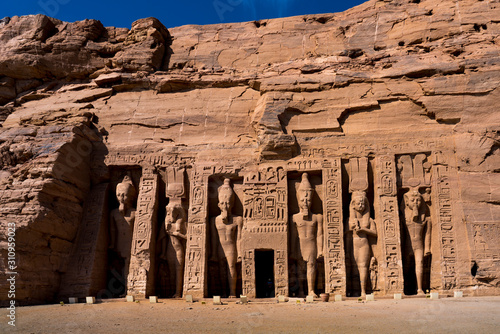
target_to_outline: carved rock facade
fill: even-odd
[[[430,289],[450,293],[457,288],[480,294],[497,294],[500,290],[500,249],[498,245],[500,186],[499,116],[495,106],[499,97],[499,39],[500,5],[495,1],[371,1],[342,13],[209,26],[186,26],[167,30],[160,22],[152,18],[135,21],[131,29],[104,28],[97,20],[67,23],[42,16],[16,17],[0,22],[0,166],[0,271],[9,272],[8,225],[15,224],[18,302],[43,303],[71,296],[117,297],[125,294],[179,296],[179,279],[184,293],[200,297],[230,294],[229,267],[236,271],[235,293],[251,297],[296,296],[307,294],[307,263],[315,263],[314,293],[361,294],[360,267],[367,293],[385,295],[402,292],[412,294]],[[115,191],[126,175],[138,193],[133,202],[134,219],[127,219],[131,230],[130,259],[110,247],[112,218],[121,206]],[[355,194],[366,196],[366,227],[362,218],[351,220],[350,205]],[[303,214],[297,194],[305,172],[310,184],[308,215]],[[231,209],[221,213],[219,190],[225,184],[232,188]],[[308,244],[316,250],[315,262],[303,258]],[[224,243],[235,245],[234,260],[224,252]],[[0,295],[7,296],[8,286],[1,282]],[[293,226],[292,217],[300,212],[303,217]],[[413,197],[419,205],[408,204]]]

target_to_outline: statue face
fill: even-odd
[[[422,200],[420,195],[415,195],[411,196],[408,196],[407,199],[407,204],[408,208],[412,209],[412,210],[420,208],[421,204],[422,204]]]
[[[310,209],[312,200],[312,194],[313,194],[312,190],[302,190],[304,191],[300,191],[299,198],[299,208],[302,209]]]
[[[231,210],[233,204],[233,200],[231,197],[227,196],[221,196],[219,199],[219,203],[218,205],[221,211],[226,212],[232,211]]]
[[[116,196],[118,200],[119,204],[127,204],[129,203],[131,199],[129,189],[124,187],[117,187],[116,192]]]
[[[169,222],[173,222],[175,218],[175,208],[173,206],[169,205],[167,205],[166,208],[166,221]]]
[[[354,209],[359,212],[364,212],[365,208],[365,198],[361,196],[357,196],[352,199],[352,204]]]

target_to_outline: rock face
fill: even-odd
[[[430,289],[448,293],[460,289],[479,294],[497,294],[500,290],[500,143],[500,118],[495,107],[500,96],[500,3],[496,1],[394,1],[370,1],[342,13],[304,16],[244,23],[179,27],[168,30],[153,17],[134,22],[131,29],[107,28],[93,19],[68,24],[42,15],[7,18],[0,22],[0,228],[0,272],[17,271],[15,300],[25,304],[53,302],[68,296],[116,297],[123,294],[173,296],[182,293],[197,296],[243,294],[252,297],[332,292],[353,296],[363,292],[416,294]],[[111,241],[128,237],[128,253]],[[7,297],[10,285],[0,282],[0,295]],[[309,179],[306,193],[301,186],[302,178]],[[134,188],[120,186],[125,177]]]

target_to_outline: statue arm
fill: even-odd
[[[431,243],[431,221],[429,217],[426,220],[426,229],[424,243],[425,246],[424,255],[429,255],[431,252],[431,247],[430,249]]]
[[[376,223],[375,222],[371,217],[370,219],[370,228],[368,229],[364,229],[364,232],[369,235],[372,236],[376,237],[377,235]]]
[[[218,237],[217,234],[217,230],[215,224],[215,218],[212,218],[210,221],[210,226],[209,224],[211,238],[210,242],[211,246],[211,253],[210,260],[215,261],[217,258],[217,244],[216,242]]]
[[[179,231],[176,231],[172,232],[172,235],[187,240],[186,229],[185,224],[186,226],[185,220],[184,218],[181,218],[177,219],[176,225],[179,226]]]
[[[236,242],[237,256],[237,262],[241,262],[242,260],[242,250],[241,246],[242,238],[243,220],[240,218],[238,219],[237,228],[237,238]]]
[[[317,236],[318,254],[318,258],[324,256],[323,252],[324,250],[324,242],[323,223],[323,216],[319,214],[317,217]]]

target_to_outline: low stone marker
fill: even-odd
[[[462,298],[463,296],[463,291],[454,291],[454,298]]]
[[[220,296],[213,296],[213,305],[222,305],[221,298]]]
[[[314,301],[314,297],[312,295],[308,295],[306,298],[306,303],[313,303]]]
[[[185,296],[186,302],[193,303],[193,296],[191,295],[187,295]]]
[[[335,302],[339,302],[342,301],[342,295],[335,295]]]
[[[395,293],[394,295],[394,299],[399,300],[403,299],[402,298],[402,294],[400,293]]]
[[[69,302],[70,304],[74,304],[78,303],[78,298],[74,297],[69,297]]]
[[[149,297],[150,303],[158,303],[158,297],[156,296],[151,296]]]
[[[368,294],[365,296],[365,300],[368,301],[373,301],[375,300],[373,292],[372,294]]]
[[[86,298],[86,303],[89,304],[95,304],[95,297],[91,297],[89,296],[87,297]]]
[[[241,304],[248,304],[248,300],[247,296],[240,295],[240,300]]]
[[[439,298],[439,293],[435,292],[431,293],[430,294],[430,299],[434,300],[438,300]]]
[[[126,297],[126,301],[129,302],[134,302],[135,300],[134,296],[132,295],[127,295]]]
[[[279,295],[278,298],[278,303],[285,303],[286,301],[286,299],[284,295]]]

